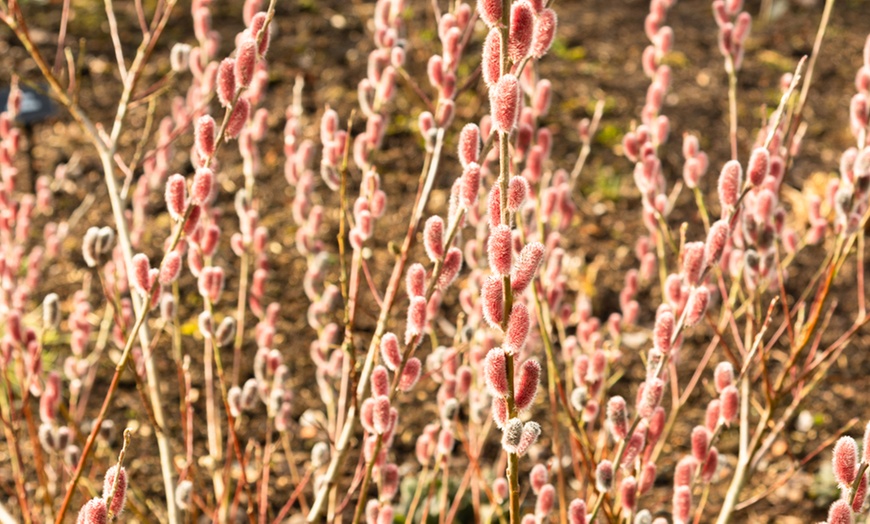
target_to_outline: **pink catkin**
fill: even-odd
[[[503,276],[509,274],[511,269],[512,243],[512,234],[509,226],[502,224],[493,229],[489,238],[487,251],[489,264],[494,273]]]
[[[478,0],[477,5],[477,10],[480,17],[490,28],[495,28],[501,24],[501,18],[503,13],[501,0]]]
[[[829,511],[828,516],[827,524],[853,524],[853,513],[847,500],[841,499],[833,503]]]
[[[523,424],[521,420],[517,418],[512,418],[505,423],[503,430],[502,441],[501,441],[504,451],[511,454],[515,454],[522,438]]]
[[[628,432],[628,424],[626,408],[626,404],[624,398],[620,396],[614,396],[608,401],[607,410],[607,416],[611,426],[611,430],[615,438],[620,439],[625,439]]]
[[[547,467],[539,463],[533,467],[530,473],[530,485],[534,493],[537,495],[543,486],[548,483],[549,477]]]
[[[521,293],[524,291],[536,274],[544,255],[544,246],[537,242],[531,242],[522,249],[512,275],[511,286],[514,293]]]
[[[464,170],[469,164],[478,162],[480,153],[480,129],[476,124],[470,123],[463,127],[460,133],[458,148],[458,157]]]
[[[258,39],[259,33],[264,29],[268,14],[264,12],[259,12],[252,17],[249,28],[251,38]],[[259,41],[258,52],[260,56],[266,56],[270,42],[270,33],[268,29],[263,33],[262,40]]]
[[[539,13],[535,22],[534,31],[531,48],[531,55],[536,58],[539,59],[546,54],[553,42],[556,33],[557,23],[557,17],[555,11],[548,8]]]
[[[78,524],[106,524],[108,520],[108,509],[105,501],[101,498],[97,497],[86,503],[81,509],[76,522]]]
[[[705,252],[704,256],[707,265],[711,266],[718,263],[721,258],[724,249],[730,235],[730,228],[728,222],[724,219],[718,221],[711,225],[705,244]]]
[[[484,365],[485,380],[488,389],[491,395],[503,397],[508,394],[508,386],[506,370],[506,355],[503,349],[499,348],[493,348],[487,353]]]
[[[713,446],[709,451],[701,471],[701,478],[704,483],[709,483],[713,478],[718,468],[718,450]]]
[[[223,107],[227,107],[232,104],[236,89],[235,68],[235,60],[231,58],[225,58],[220,64],[217,79],[217,93],[219,101]]]
[[[573,499],[569,505],[568,512],[568,518],[569,524],[586,524],[586,505],[584,501],[580,499]]]
[[[714,371],[714,380],[716,391],[720,393],[727,387],[733,384],[734,378],[734,370],[732,365],[728,362],[721,362],[716,367]]]
[[[183,176],[179,174],[174,174],[168,178],[166,183],[165,198],[167,208],[172,218],[177,221],[182,219],[184,215],[187,196],[187,192],[185,180]]]
[[[250,111],[250,104],[246,98],[239,98],[236,103],[230,116],[226,129],[226,135],[227,139],[232,139],[237,138],[247,121]]]
[[[747,168],[747,178],[752,186],[760,186],[770,171],[770,153],[766,148],[758,147],[753,150]]]
[[[710,436],[708,430],[703,426],[696,426],[693,430],[691,436],[691,448],[693,457],[700,463],[704,462],[707,454]]]
[[[501,36],[498,29],[492,28],[489,32],[484,42],[481,61],[482,73],[483,78],[486,85],[491,88],[498,82],[501,74],[500,67],[500,54]]]
[[[208,115],[204,115],[197,120],[195,132],[195,139],[198,153],[202,157],[207,158],[212,156],[215,151],[215,135],[216,125],[214,119]]]
[[[596,489],[602,494],[610,491],[613,485],[614,473],[614,468],[612,463],[608,460],[602,460],[596,468]]]
[[[685,486],[676,487],[673,498],[673,512],[674,524],[688,524],[691,510],[691,491],[689,486]]]
[[[127,485],[127,476],[125,468],[121,467],[116,486],[115,486],[115,476],[119,466],[115,465],[110,468],[105,475],[102,495],[104,500],[108,499],[110,492],[112,493],[112,498],[109,504],[109,508],[115,518],[122,513],[126,499]],[[114,492],[111,491],[113,486],[115,487]]]
[[[531,5],[525,0],[521,0],[511,5],[510,21],[508,43],[508,56],[513,63],[518,63],[529,54],[531,47],[535,31],[534,11]]]
[[[371,375],[371,382],[372,396],[376,397],[390,394],[389,393],[389,378],[387,370],[384,366],[379,365],[374,368]]]
[[[150,274],[150,263],[147,256],[141,253],[139,253],[133,257],[132,262],[134,272],[133,277],[133,283],[139,293],[146,296],[151,290]]]
[[[542,487],[538,496],[536,503],[535,515],[541,519],[545,518],[552,510],[555,502],[556,494],[555,487],[551,484],[547,484]]]
[[[235,82],[238,87],[246,88],[250,85],[253,78],[257,59],[257,49],[256,42],[250,39],[245,39],[238,47],[235,65]]]
[[[720,174],[718,185],[718,190],[720,202],[723,207],[730,207],[735,206],[739,197],[739,193],[742,182],[742,169],[739,163],[735,160],[731,160],[724,165]]]
[[[426,222],[424,228],[424,248],[431,262],[437,262],[444,254],[444,222],[439,216],[432,216]]]
[[[390,420],[390,409],[391,407],[389,397],[382,395],[375,398],[372,413],[373,427],[376,434],[384,434],[388,428]]]
[[[396,371],[401,364],[402,360],[402,355],[399,346],[398,338],[392,333],[387,333],[382,338],[380,344],[381,355],[387,367],[391,370]]]
[[[461,191],[462,205],[468,209],[474,209],[477,205],[477,201],[480,188],[480,166],[475,162],[471,162],[465,166],[462,176],[462,180]]]
[[[647,493],[653,486],[655,482],[657,470],[655,463],[651,462],[647,462],[644,467],[641,473],[640,480],[638,484],[638,490],[641,495]]]
[[[730,426],[736,420],[739,407],[739,398],[736,386],[732,385],[725,388],[720,394],[720,419],[726,426]]]
[[[686,283],[693,285],[697,285],[702,271],[704,267],[704,260],[705,246],[703,242],[689,242],[684,247],[684,251],[682,269],[682,275]]]
[[[415,263],[409,267],[406,277],[406,290],[410,298],[411,297],[423,297],[425,294],[425,269],[421,263]]]
[[[399,382],[399,389],[406,392],[412,389],[418,381],[421,375],[422,367],[420,360],[415,357],[411,357],[406,363]]]
[[[692,290],[686,306],[686,311],[685,324],[688,326],[692,326],[698,323],[703,317],[709,303],[710,293],[707,287],[697,287]]]
[[[529,185],[525,178],[520,176],[512,178],[509,184],[507,205],[509,212],[516,213],[519,209],[526,197],[529,191]]]
[[[719,399],[713,399],[708,404],[705,414],[705,425],[709,431],[714,431],[718,424],[720,419],[720,406],[721,404]]]
[[[494,328],[500,329],[503,315],[503,288],[502,279],[494,275],[490,275],[484,282],[481,289],[482,312],[486,321]]]
[[[670,352],[671,348],[675,320],[672,312],[668,310],[662,310],[657,313],[653,336],[654,347],[659,350],[662,354],[666,354]]]
[[[646,382],[643,391],[638,409],[638,414],[643,418],[647,419],[651,417],[660,403],[664,389],[664,382],[656,376]]]
[[[412,298],[408,310],[408,315],[406,329],[405,340],[406,344],[411,342],[415,338],[422,334],[425,328],[426,318],[426,310],[427,302],[424,296],[417,296]]]
[[[501,396],[493,397],[491,409],[493,420],[498,428],[502,429],[506,423],[508,418],[508,411],[507,402],[505,398]]]
[[[514,354],[519,353],[525,345],[530,327],[530,318],[528,309],[523,303],[515,303],[512,309],[509,319],[507,332],[505,338],[505,347],[508,352]]]
[[[533,402],[536,396],[541,372],[541,366],[535,359],[529,359],[524,362],[521,367],[519,373],[519,382],[515,389],[515,403],[518,410],[524,410],[529,408]]]
[[[835,445],[833,452],[833,471],[835,479],[842,486],[851,486],[857,475],[857,467],[858,455],[857,444],[853,438],[846,436],[840,438]]]
[[[518,80],[513,74],[508,74],[501,77],[495,85],[490,88],[490,100],[491,112],[494,126],[496,130],[505,133],[510,133],[516,125],[517,120],[519,116],[520,102],[520,88]]]
[[[202,205],[210,200],[214,182],[214,173],[207,167],[203,167],[196,170],[191,188],[191,201],[196,205]]]
[[[444,262],[437,282],[438,288],[442,290],[447,288],[455,279],[461,269],[463,259],[461,250],[456,247],[451,247],[448,251],[444,259]]]
[[[628,476],[621,481],[619,490],[623,507],[633,511],[635,509],[637,501],[637,482],[634,476]]]
[[[160,269],[159,280],[161,284],[165,286],[170,284],[178,278],[182,263],[181,257],[178,251],[172,251],[167,253],[164,259],[163,264]]]
[[[524,424],[520,440],[520,442],[517,447],[517,454],[521,456],[525,455],[525,454],[531,446],[535,444],[540,436],[542,430],[540,425],[533,421],[531,421]]]

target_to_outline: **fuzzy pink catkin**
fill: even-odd
[[[177,221],[182,219],[184,215],[187,196],[187,192],[185,180],[183,176],[179,174],[174,174],[167,179],[165,193],[165,199],[168,210],[172,219]]]
[[[503,397],[508,394],[508,386],[506,370],[506,355],[503,349],[497,347],[492,349],[487,353],[484,365],[485,380],[488,389],[491,395]]]
[[[496,425],[499,429],[503,429],[508,419],[508,410],[506,398],[499,396],[493,397],[491,408],[491,414]]]
[[[525,0],[520,0],[513,3],[511,7],[509,32],[508,43],[508,57],[514,63],[518,63],[529,54],[534,36],[535,28],[534,11],[531,5]]]
[[[108,509],[106,503],[102,498],[96,497],[87,502],[81,509],[76,522],[78,524],[106,524],[108,521]]]
[[[858,453],[857,444],[853,438],[845,436],[839,439],[834,447],[832,460],[834,477],[841,487],[850,487],[855,480],[857,473]]]
[[[245,98],[239,98],[236,103],[230,116],[226,129],[225,135],[227,140],[237,138],[241,132],[248,119],[250,111],[250,102]]]
[[[179,275],[182,263],[181,256],[178,251],[172,251],[167,253],[164,259],[163,264],[160,269],[159,278],[160,283],[165,286],[169,285],[177,279]]]
[[[766,148],[760,147],[756,147],[752,153],[747,168],[747,176],[751,185],[755,187],[760,186],[770,171],[770,153]]]
[[[706,264],[712,266],[718,263],[721,257],[730,234],[730,228],[728,222],[723,219],[711,225],[705,244],[705,250],[704,257]]]
[[[483,44],[481,61],[482,73],[483,78],[486,85],[491,88],[497,83],[501,75],[500,66],[501,68],[500,56],[501,35],[499,29],[493,28],[489,32]]]
[[[463,206],[468,209],[476,208],[478,196],[480,189],[480,166],[475,162],[471,162],[465,166],[462,176],[461,195]]]
[[[546,518],[552,510],[555,502],[556,494],[554,486],[551,484],[547,484],[542,487],[536,501],[535,515],[540,519]]]
[[[664,383],[659,377],[654,377],[647,381],[644,387],[640,403],[638,407],[638,414],[643,418],[647,419],[651,417],[660,403],[664,389]]]
[[[734,160],[729,160],[723,167],[718,182],[718,191],[720,203],[723,207],[731,207],[736,205],[742,183],[742,168],[738,161]]]
[[[424,248],[431,262],[437,262],[444,254],[444,221],[438,216],[432,216],[425,223],[423,236],[424,242]]]
[[[645,464],[640,476],[640,479],[638,485],[638,492],[642,495],[648,492],[654,486],[657,470],[656,464],[650,461]]]
[[[840,499],[832,504],[829,510],[827,522],[826,524],[853,524],[853,515],[852,508],[850,508],[848,501],[844,499]]]
[[[502,224],[493,229],[490,235],[487,248],[489,265],[493,272],[501,276],[509,274],[511,269],[512,243],[512,234],[509,226]]]
[[[540,12],[536,18],[531,48],[531,55],[537,59],[539,59],[545,55],[551,46],[555,36],[558,20],[554,10],[547,8]]]
[[[511,286],[514,293],[522,293],[527,287],[536,274],[544,255],[544,245],[538,242],[531,242],[522,249],[512,275]]]
[[[708,404],[705,414],[705,425],[709,431],[714,431],[718,424],[720,419],[720,409],[721,403],[719,399],[713,399]]]
[[[541,372],[541,366],[535,359],[529,359],[524,362],[519,371],[519,382],[515,389],[515,403],[518,410],[524,410],[529,408],[533,402],[536,396]]]
[[[112,494],[111,504],[109,502],[109,508],[112,514],[115,518],[122,513],[126,499],[127,485],[127,476],[125,468],[121,466],[116,487],[115,485],[115,476],[118,470],[118,466],[114,465],[106,473],[104,480],[103,491],[102,496],[104,500],[108,499],[111,492]],[[112,491],[113,486],[116,488]]]
[[[586,505],[583,500],[576,498],[571,501],[568,510],[568,520],[569,524],[586,524]]]
[[[520,87],[517,77],[511,74],[506,74],[500,78],[496,84],[490,88],[489,95],[490,99],[491,113],[495,130],[509,134],[515,127],[519,116],[520,102]]]
[[[512,418],[505,423],[503,430],[502,441],[501,441],[504,451],[510,454],[515,454],[522,438],[523,424],[521,420],[517,418]]]
[[[729,427],[736,420],[739,407],[739,397],[737,387],[732,385],[725,388],[720,394],[719,402],[720,400],[720,421]]]
[[[408,268],[406,279],[406,290],[410,298],[417,297],[423,297],[425,294],[425,269],[421,263],[415,263]]]
[[[134,256],[132,260],[133,272],[133,284],[139,293],[147,296],[151,289],[150,274],[150,263],[147,256],[145,254],[139,253]]]
[[[464,126],[460,132],[458,144],[458,157],[464,170],[469,164],[478,162],[480,153],[480,129],[476,124],[470,123]]]
[[[687,524],[689,521],[691,509],[691,490],[689,486],[683,485],[675,488],[673,499],[673,514],[674,524]]]
[[[709,440],[710,436],[708,430],[703,426],[695,426],[692,431],[691,438],[691,448],[693,457],[701,464],[705,461],[708,450]]]
[[[607,417],[611,424],[611,431],[616,439],[625,439],[628,433],[628,422],[626,408],[626,403],[623,397],[619,396],[614,396],[608,401],[607,410]]]
[[[501,323],[503,316],[503,288],[502,279],[494,275],[490,275],[484,282],[481,289],[482,312],[486,321],[494,328],[501,329]]]
[[[530,474],[530,485],[534,494],[539,494],[541,488],[548,483],[549,477],[547,467],[539,463],[532,467]]]
[[[402,355],[399,346],[398,338],[392,333],[387,333],[382,338],[380,344],[381,355],[387,367],[393,371],[397,370],[402,361]]]
[[[619,489],[623,507],[633,511],[635,509],[637,501],[637,482],[634,476],[628,476],[621,481]]]
[[[251,38],[256,40],[265,26],[268,14],[264,12],[259,12],[252,17],[249,28]],[[262,38],[259,42],[258,47],[258,52],[260,56],[266,56],[270,42],[270,32],[268,29],[263,32]]]
[[[415,386],[421,375],[422,367],[420,360],[416,357],[411,357],[406,363],[399,381],[399,390],[406,392],[410,390]]]
[[[408,309],[408,313],[405,337],[405,344],[409,343],[423,333],[426,322],[426,312],[427,302],[424,296],[417,296],[412,298]]]
[[[215,151],[215,133],[216,127],[214,119],[208,115],[204,115],[197,120],[195,132],[195,138],[197,150],[200,156],[204,158],[211,157]]]
[[[518,353],[524,348],[528,335],[530,327],[530,317],[528,309],[523,303],[515,303],[511,311],[509,319],[507,332],[505,338],[505,346],[508,353],[514,354]]]
[[[500,25],[503,12],[501,0],[477,0],[477,10],[480,17],[491,29]]]
[[[705,246],[703,242],[689,242],[684,247],[684,251],[682,267],[682,275],[686,283],[693,286],[699,283],[700,276],[705,264],[704,256],[705,252]]]
[[[709,449],[706,459],[703,464],[701,471],[701,478],[703,483],[710,483],[718,468],[718,450],[714,447]]]
[[[235,82],[238,87],[247,88],[251,83],[253,77],[257,59],[257,47],[256,42],[251,39],[245,38],[238,47],[235,64]]]
[[[235,96],[236,87],[235,70],[235,60],[231,58],[226,58],[220,62],[217,78],[217,93],[219,101],[223,107],[230,106]]]
[[[671,348],[675,319],[673,313],[668,310],[662,310],[657,313],[653,334],[653,339],[654,347],[659,350],[663,354],[668,354]]]
[[[389,378],[387,370],[384,366],[377,365],[373,370],[370,379],[371,382],[372,396],[376,397],[389,394]]]
[[[517,447],[517,454],[521,456],[525,455],[525,454],[531,446],[535,444],[540,436],[542,430],[540,425],[532,420],[524,424],[520,440],[520,442]]]
[[[207,167],[202,167],[196,170],[191,188],[191,201],[196,205],[202,205],[209,201],[212,192],[214,181],[214,173]]]
[[[692,326],[698,323],[704,317],[710,297],[710,293],[708,287],[694,287],[690,295],[686,307],[685,325]]]
[[[519,209],[526,197],[529,191],[529,187],[528,183],[524,177],[518,176],[511,179],[509,183],[507,205],[508,211],[515,214]]]
[[[721,362],[716,367],[714,371],[714,379],[716,391],[720,393],[727,387],[733,384],[734,380],[734,369],[730,362]]]
[[[608,460],[602,460],[596,468],[596,489],[602,494],[610,491],[613,485],[614,473],[614,468],[612,463]]]
[[[372,425],[376,434],[384,434],[388,428],[390,420],[390,410],[391,406],[389,397],[385,395],[375,397],[372,410]]]

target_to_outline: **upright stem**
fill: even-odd
[[[729,111],[731,155],[732,160],[738,160],[737,131],[738,120],[737,111],[737,74],[734,70],[734,61],[729,56],[727,59],[730,65],[728,74],[729,80],[729,89],[728,93],[729,99]]]

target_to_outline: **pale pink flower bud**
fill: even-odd
[[[491,88],[498,82],[501,74],[500,52],[501,38],[500,32],[497,28],[493,28],[489,32],[484,42],[481,62],[482,74],[485,84]],[[490,0],[494,2],[500,2],[500,0]]]
[[[380,486],[379,494],[382,500],[392,500],[398,492],[399,482],[399,472],[396,464],[388,464],[381,468],[382,480]]]
[[[134,256],[132,260],[133,272],[133,285],[139,293],[145,296],[149,294],[151,288],[150,275],[150,263],[147,256],[145,254],[139,253]]]
[[[523,424],[521,420],[517,418],[513,418],[508,420],[503,429],[502,446],[505,451],[510,454],[517,454],[517,448],[522,440]]]
[[[172,218],[177,221],[182,219],[184,215],[187,196],[187,192],[185,180],[183,176],[179,174],[174,174],[168,178],[166,183],[165,198],[167,208]]]
[[[715,430],[719,423],[720,419],[720,409],[721,403],[719,399],[713,399],[708,404],[705,414],[705,426],[711,432]]]
[[[246,39],[239,45],[236,56],[235,67],[235,82],[238,87],[247,88],[250,84],[253,76],[257,58],[257,48],[256,43],[251,39]]]
[[[709,483],[715,474],[718,467],[718,450],[713,446],[709,451],[702,467],[701,474],[702,482]]]
[[[682,268],[682,275],[686,283],[693,286],[698,284],[701,273],[705,266],[705,262],[704,258],[705,252],[705,244],[702,242],[691,242],[684,245],[684,250]]]
[[[529,359],[522,364],[519,373],[519,382],[515,390],[515,403],[518,410],[524,410],[529,408],[533,402],[536,396],[541,372],[541,366],[535,359]]]
[[[680,460],[675,468],[674,475],[674,486],[687,486],[691,483],[698,465],[697,459],[693,456],[689,455],[684,457]]]
[[[734,378],[734,370],[732,365],[728,362],[722,362],[717,365],[714,372],[715,386],[717,392],[720,393],[727,387],[733,384]]]
[[[691,489],[685,485],[681,485],[675,489],[673,500],[673,514],[674,524],[688,524],[690,518],[691,506]]]
[[[634,476],[628,476],[621,481],[619,491],[620,491],[621,503],[624,508],[632,511],[635,509],[637,501],[637,482]]]
[[[437,442],[438,444],[438,455],[449,455],[452,451],[455,443],[455,439],[451,431],[444,427],[439,433]]]
[[[81,509],[76,522],[78,524],[106,524],[108,521],[108,512],[106,503],[102,498],[96,497],[87,502]]]
[[[422,367],[420,360],[415,357],[411,357],[406,363],[399,381],[399,390],[406,392],[412,389],[420,378]]]
[[[468,209],[474,209],[477,204],[478,195],[480,190],[480,166],[475,162],[470,162],[465,167],[462,176],[462,205]]]
[[[438,289],[446,289],[454,281],[462,267],[463,256],[461,250],[456,247],[451,247],[446,254],[437,283]]]
[[[673,313],[669,310],[660,310],[657,314],[655,323],[653,340],[655,348],[662,352],[662,354],[670,353],[675,321]]]
[[[461,164],[464,169],[470,164],[478,162],[480,153],[480,129],[476,124],[470,123],[464,126],[460,133],[458,148],[458,156]]]
[[[647,461],[641,473],[640,480],[638,484],[638,492],[642,495],[648,492],[654,486],[657,470],[655,463]]]
[[[586,503],[580,499],[576,498],[571,501],[568,510],[568,520],[569,524],[586,524]]]
[[[202,205],[210,200],[214,182],[214,173],[207,167],[202,167],[196,170],[191,188],[191,201],[196,205]]]
[[[492,349],[487,353],[484,365],[485,380],[489,392],[494,396],[505,397],[508,393],[508,385],[506,371],[506,355],[503,349],[497,347]]]
[[[375,397],[372,410],[372,425],[376,434],[384,434],[388,429],[390,422],[390,410],[391,406],[389,397],[385,395]]]
[[[179,275],[182,263],[180,254],[176,251],[172,251],[167,253],[164,259],[163,264],[160,270],[159,280],[162,285],[169,285],[177,279]]]
[[[397,338],[394,333],[387,333],[382,337],[380,345],[381,355],[385,363],[389,369],[394,371],[398,369],[402,361],[402,356]]]
[[[554,486],[551,484],[547,484],[542,487],[536,501],[535,516],[539,519],[545,519],[549,515],[553,508],[555,502],[556,494]]]
[[[264,30],[267,18],[267,13],[263,12],[259,12],[252,17],[249,28],[251,38],[257,39],[261,37],[260,34],[262,30],[262,38],[259,42],[258,47],[258,52],[260,56],[266,56],[270,42],[270,30],[268,29]]]
[[[220,64],[217,79],[217,92],[220,103],[224,107],[231,105],[235,96],[236,87],[235,70],[235,60],[231,58],[225,58]]]
[[[236,103],[230,116],[229,121],[226,127],[226,139],[229,140],[238,137],[247,121],[250,111],[250,104],[246,98],[240,98]]]
[[[490,98],[491,112],[494,126],[496,130],[505,133],[510,133],[516,125],[517,120],[519,116],[520,102],[520,89],[518,80],[513,74],[506,74],[500,78],[496,84],[490,88]],[[523,2],[514,5],[524,5],[528,6],[527,2]]]
[[[691,436],[691,443],[692,455],[699,463],[703,463],[705,461],[708,450],[710,436],[708,430],[703,426],[694,426]]]
[[[511,354],[517,354],[524,348],[529,331],[530,325],[530,319],[528,309],[523,303],[514,303],[509,319],[507,331],[505,338],[505,344],[507,352]]]
[[[534,494],[538,494],[543,486],[548,483],[549,477],[547,467],[542,464],[538,463],[532,469],[530,473],[530,485]]]
[[[115,465],[110,468],[105,475],[102,496],[104,500],[108,499],[111,492],[112,496],[111,503],[109,503],[109,508],[112,514],[116,518],[123,510],[126,498],[127,486],[127,476],[125,468],[121,467],[116,486],[115,485],[115,476],[119,466]],[[113,486],[116,488],[112,491]]]
[[[525,0],[521,0],[511,5],[509,33],[508,42],[508,56],[513,63],[518,63],[529,54],[535,31],[534,11],[531,5]]]
[[[508,419],[508,410],[506,398],[502,396],[495,396],[492,401],[491,410],[493,420],[499,429],[503,429]]]
[[[206,158],[211,157],[215,151],[215,121],[210,115],[204,115],[197,120],[195,135],[195,139],[198,152],[201,157]]]
[[[531,421],[524,424],[522,433],[519,445],[517,447],[517,454],[523,456],[532,445],[536,443],[541,433],[541,426],[535,422]]]
[[[608,460],[602,460],[598,465],[596,469],[596,489],[602,494],[609,492],[613,485],[614,473],[613,464]]]
[[[737,388],[733,385],[731,385],[722,390],[720,394],[720,419],[725,425],[730,427],[731,423],[735,421],[737,417],[739,406],[739,398]]]
[[[512,243],[512,234],[509,226],[503,224],[498,226],[491,232],[488,243],[488,259],[490,267],[494,273],[502,276],[510,273],[511,267]]]
[[[718,190],[720,202],[723,207],[731,207],[736,205],[742,183],[742,168],[737,160],[731,160],[724,165],[720,174],[718,185]]]
[[[501,25],[502,9],[502,0],[477,0],[477,10],[480,17],[491,29]]]
[[[722,219],[711,225],[705,244],[705,249],[704,258],[707,265],[712,266],[718,263],[721,257],[730,234],[730,228],[727,220]]]
[[[390,385],[387,369],[383,366],[378,365],[373,370],[371,376],[371,382],[372,396],[376,397],[390,394],[389,393],[389,383]]]
[[[509,183],[507,206],[509,212],[516,213],[519,209],[526,197],[529,191],[529,187],[528,183],[524,177],[518,176],[511,179]]]
[[[415,263],[409,267],[406,277],[406,290],[410,298],[419,297],[423,297],[425,294],[425,269],[421,263]]]
[[[853,524],[853,514],[852,510],[847,499],[840,499],[833,503],[830,508],[828,515],[827,524]]]
[[[643,389],[641,400],[638,407],[638,414],[643,418],[649,418],[653,415],[661,400],[664,389],[664,382],[656,376],[647,381]]]
[[[645,445],[645,434],[646,430],[641,430],[642,422],[636,431],[631,434],[627,444],[622,459],[621,464],[622,468],[633,469],[636,460]]]
[[[424,240],[424,245],[427,255],[432,262],[437,262],[444,254],[444,221],[438,216],[432,216],[425,223],[423,236]]]
[[[611,426],[611,431],[616,439],[625,439],[628,433],[628,418],[626,408],[626,403],[623,397],[619,396],[614,396],[608,401],[607,410],[607,416]]]
[[[698,323],[703,317],[706,311],[710,296],[709,288],[705,287],[694,287],[690,295],[686,307],[685,325],[692,326]]]
[[[424,296],[416,296],[411,299],[408,310],[408,314],[405,337],[406,344],[410,343],[422,334],[425,328],[426,322],[426,312],[427,302]]]
[[[512,275],[511,284],[513,292],[518,294],[524,291],[536,274],[544,255],[544,246],[538,242],[531,242],[522,249]]]
[[[495,229],[501,222],[500,188],[497,183],[492,185],[488,197],[488,201],[487,203],[489,215],[489,223],[490,229]]]
[[[548,8],[540,12],[537,17],[535,22],[531,50],[531,55],[536,58],[539,59],[545,55],[551,46],[555,36],[557,25],[557,17],[555,11]]]
[[[833,471],[835,479],[841,487],[850,487],[857,477],[858,457],[858,452],[857,445],[854,439],[845,435],[839,439],[835,445],[833,452]]]
[[[753,150],[747,168],[747,176],[751,185],[755,187],[760,186],[770,171],[770,153],[766,148],[758,147]]]
[[[501,329],[500,325],[503,318],[503,286],[502,279],[494,275],[490,275],[484,282],[481,289],[482,312],[486,321],[494,328]]]

